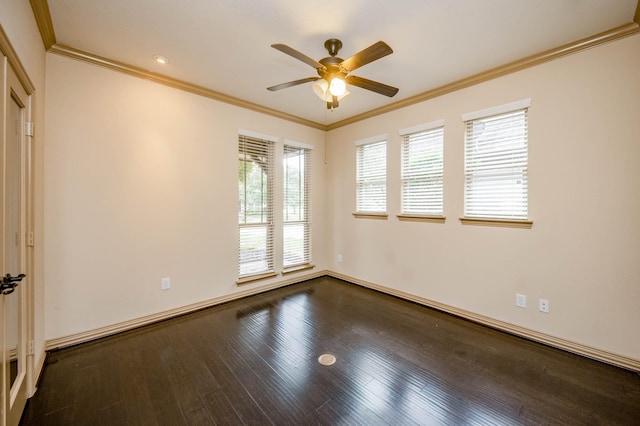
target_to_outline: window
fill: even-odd
[[[356,208],[357,213],[386,213],[386,135],[370,139],[356,142],[357,170],[357,185]]]
[[[311,148],[294,142],[285,141],[283,160],[283,182],[284,186],[283,201],[283,268],[289,268],[310,263],[311,258],[310,247],[310,186]]]
[[[477,218],[511,220],[526,220],[528,215],[528,181],[527,177],[528,161],[528,146],[527,116],[530,99],[463,116],[466,125],[465,140],[465,218]]]
[[[401,173],[402,186],[401,195],[401,211],[403,215],[443,216],[443,137],[444,133],[443,120],[414,128],[399,131],[403,137],[401,157],[402,164]]]
[[[273,180],[274,158],[274,141],[249,136],[239,135],[239,171],[238,184],[239,206],[238,212],[239,234],[239,278],[266,273],[274,272],[273,228]]]

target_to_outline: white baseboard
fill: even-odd
[[[617,354],[578,343],[498,320],[404,292],[355,278],[332,271],[322,270],[248,290],[238,292],[158,313],[96,329],[46,341],[46,350],[57,349],[90,341],[164,320],[220,304],[322,276],[329,276],[436,309],[477,323],[534,341],[627,369],[640,372],[640,360]],[[44,364],[44,356],[41,363]]]
[[[640,360],[599,349],[536,331],[481,315],[404,292],[355,278],[328,270],[327,275],[355,284],[407,300],[451,314],[496,329],[521,337],[596,360],[637,372],[640,372]]]
[[[45,345],[47,351],[83,343],[147,325],[217,305],[293,284],[315,278],[328,275],[328,271],[322,270],[300,276],[298,276],[248,290],[242,291],[165,311],[150,315],[75,334],[47,340]]]

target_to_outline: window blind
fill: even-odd
[[[357,169],[357,185],[356,208],[357,212],[370,213],[386,213],[386,140],[375,142],[356,145]]]
[[[242,277],[274,271],[273,208],[274,142],[249,136],[239,135],[239,168],[238,185],[239,207],[238,213],[239,233],[239,276]]]
[[[402,154],[402,164],[401,177],[402,181],[401,200],[401,210],[403,214],[413,214],[439,216],[443,216],[443,145],[444,127],[403,135]]]
[[[466,121],[465,144],[465,217],[478,218],[526,220],[528,215],[528,139],[527,118],[528,108]]]
[[[283,160],[283,179],[284,183],[283,202],[283,268],[310,263],[311,259],[310,228],[310,214],[311,150],[307,148],[285,144]]]

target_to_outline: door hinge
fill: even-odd
[[[28,342],[27,349],[27,355],[34,355],[35,351],[35,347],[33,339]]]
[[[25,132],[26,136],[30,136],[33,137],[34,135],[34,123],[32,122],[25,122]]]
[[[29,247],[33,247],[34,245],[34,231],[33,233],[32,231],[27,233],[27,238],[26,245]]]

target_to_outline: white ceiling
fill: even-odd
[[[322,124],[329,124],[427,91],[472,75],[633,21],[638,0],[326,0],[320,1],[276,0],[48,0],[57,43],[156,72],[263,106]],[[353,74],[400,88],[396,97],[390,98],[355,87],[334,112],[327,111],[326,104],[315,96],[309,83],[275,92],[266,91],[266,87],[289,81],[317,75],[313,68],[270,47],[273,43],[283,43],[317,60],[329,55],[322,45],[327,38],[339,38],[344,44],[338,56],[345,59],[379,40],[385,41],[394,50],[393,54],[357,69]],[[171,62],[163,66],[152,61],[153,54],[165,55]]]

